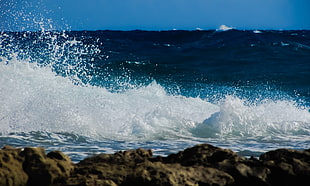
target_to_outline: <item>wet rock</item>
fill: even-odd
[[[245,158],[239,156],[234,152],[230,150],[221,148],[215,147],[209,144],[202,144],[189,148],[188,148],[176,154],[172,154],[165,158],[162,158],[162,162],[163,161],[167,163],[179,163],[185,166],[198,165],[207,166],[211,166],[216,165],[216,164],[225,160],[229,160],[238,161]]]
[[[20,149],[7,146],[0,150],[0,185],[100,185],[107,185],[111,186],[120,185],[231,185],[307,185],[310,177],[310,150],[301,151],[285,149],[279,149],[262,154],[259,159],[253,157],[248,159],[237,155],[236,153],[230,150],[218,148],[208,144],[201,144],[170,155],[166,157],[154,157],[151,150],[138,149],[118,152],[114,154],[100,154],[87,158],[76,164],[72,163],[68,156],[59,151],[53,151],[47,154],[43,148],[30,148]]]
[[[254,185],[266,185],[267,178],[270,171],[268,168],[264,167],[260,161],[256,159],[249,160],[243,157],[238,156],[237,153],[227,149],[218,148],[208,144],[201,144],[184,150],[176,154],[172,154],[165,158],[160,158],[161,161],[168,163],[179,163],[184,166],[188,166],[199,165],[206,167],[211,167],[217,169],[226,173],[230,175],[234,180],[234,185],[247,185],[250,183]]]
[[[218,164],[218,169],[219,169],[231,175],[235,180],[234,186],[235,185],[249,185],[250,182],[251,184],[252,185],[268,185],[267,181],[270,171],[268,168],[264,167],[260,161],[258,162],[252,163],[254,162],[250,160],[234,161],[228,160],[224,160],[224,161]]]
[[[157,161],[152,161],[152,152],[149,150],[138,149],[136,150],[120,152],[110,155],[98,155],[84,160],[77,164],[73,180],[80,179],[79,183],[75,183],[77,185],[88,183],[93,183],[93,179],[111,180],[118,185],[195,185],[199,184],[210,185],[226,185],[233,182],[233,178],[229,175],[217,169],[200,166],[189,167],[185,167],[177,163],[175,164],[167,164]],[[70,179],[67,184],[73,183]]]
[[[48,185],[60,182],[64,180],[69,177],[72,170],[73,170],[74,166],[70,159],[66,155],[61,152],[57,151],[52,152],[46,155],[43,148],[26,148],[24,149],[5,146],[0,151],[0,185]]]
[[[27,185],[28,175],[23,171],[23,167],[24,157],[20,156],[20,151],[21,153],[22,149],[16,149],[12,147],[6,146],[0,150],[0,185],[5,185],[9,186],[18,185]]]
[[[271,170],[270,181],[271,184],[290,185],[308,185],[310,176],[310,151],[308,150],[301,151],[289,149],[279,149],[265,153],[260,156],[260,159],[264,164],[267,167]]]
[[[71,171],[73,170],[74,166],[69,157],[61,152],[57,151],[53,151],[46,155],[44,148],[25,148],[21,154],[24,158],[23,169],[28,175],[28,185],[49,185],[53,183],[61,182],[70,176]]]

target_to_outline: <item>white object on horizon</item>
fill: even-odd
[[[226,31],[234,29],[234,27],[230,27],[225,25],[221,25],[218,29],[215,30],[218,31]]]
[[[254,30],[253,33],[258,34],[262,33],[262,31],[258,30]]]

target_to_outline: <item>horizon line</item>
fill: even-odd
[[[219,28],[213,29],[205,29],[198,28],[194,29],[157,29],[159,30],[153,29],[88,29],[90,30],[84,29],[67,29],[59,30],[61,29],[48,30],[44,30],[45,33],[46,32],[74,32],[93,31],[108,31],[125,32],[140,31],[147,32],[151,32],[178,31],[198,31],[196,32],[203,31],[215,31],[219,32],[234,31],[310,31],[310,27],[309,29],[264,29],[240,29],[236,28],[220,29]],[[0,30],[0,32],[43,32],[43,30],[37,29],[33,29],[35,30]]]

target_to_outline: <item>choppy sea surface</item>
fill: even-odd
[[[45,147],[47,151],[60,150],[69,155],[74,161],[78,161],[90,155],[101,153],[112,153],[116,151],[139,148],[152,148],[155,155],[167,155],[199,143],[206,143],[233,150],[244,156],[257,156],[266,151],[278,148],[310,149],[310,31],[236,30],[225,30],[192,31],[76,31],[0,32],[0,146],[11,145],[16,147],[35,146]]]

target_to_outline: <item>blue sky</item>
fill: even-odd
[[[103,30],[107,29],[116,30],[132,30],[136,29],[149,30],[165,30],[178,29],[193,30],[197,28],[206,29],[215,29],[223,24],[234,27],[238,29],[310,29],[310,0],[18,0],[0,0],[0,30],[32,30],[39,29],[39,26],[49,29],[55,29],[62,30],[66,29],[75,30]]]

